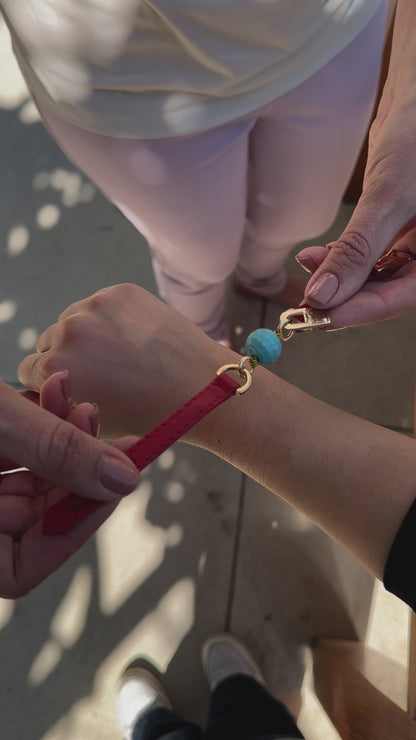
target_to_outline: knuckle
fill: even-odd
[[[106,294],[108,301],[112,303],[122,303],[125,301],[130,302],[135,300],[142,289],[137,285],[130,283],[125,282],[120,284],[116,286],[111,287]]]
[[[61,339],[62,343],[71,343],[76,342],[90,334],[91,327],[93,322],[91,318],[85,314],[76,314],[66,318],[62,324],[61,331],[62,332]]]
[[[45,367],[45,358],[41,355],[30,355],[23,360],[19,365],[18,370],[18,377],[21,383],[32,390],[38,390],[42,384],[48,377]]]
[[[58,354],[50,352],[46,357],[41,356],[38,368],[38,373],[39,379],[41,383],[48,379],[51,375],[64,369],[63,364],[59,359]]]
[[[130,283],[124,283],[119,285],[120,291],[128,295],[129,296],[133,295],[140,291],[140,287],[134,284]]]
[[[109,305],[113,302],[114,296],[114,292],[122,286],[110,286],[112,287],[105,288],[97,292],[90,297],[88,303],[88,308],[94,312],[105,311]]]
[[[63,311],[59,314],[57,323],[58,325],[70,315],[74,313],[75,311],[80,312],[86,302],[86,299],[77,301],[70,305]]]
[[[89,300],[88,309],[94,311],[98,311],[102,309],[106,305],[107,301],[107,294],[104,292],[99,292],[91,296]]]
[[[52,427],[40,431],[37,436],[36,453],[40,467],[45,471],[45,477],[49,476],[47,475],[64,477],[80,467],[82,462],[82,455],[79,443],[78,444],[79,433],[76,428],[59,419],[57,419]]]
[[[332,260],[341,267],[345,267],[346,264],[351,267],[358,268],[366,267],[369,263],[371,253],[371,249],[369,241],[362,233],[356,232],[348,232],[341,237],[337,242],[326,245],[330,251],[330,255]]]
[[[112,315],[115,306],[121,305],[125,302],[133,302],[137,297],[138,292],[141,290],[139,286],[129,283],[123,283],[106,288],[99,291],[90,297],[88,303],[88,310],[90,317],[94,316],[99,317],[107,317]]]

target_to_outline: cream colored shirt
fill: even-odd
[[[354,39],[374,15],[383,0],[0,0],[0,4],[12,36],[14,50],[25,78],[33,94],[59,116],[80,127],[103,134],[128,138],[152,138],[174,136],[203,130],[248,114],[294,88],[321,68]]]

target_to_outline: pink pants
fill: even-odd
[[[93,181],[148,240],[159,291],[169,304],[192,320],[214,339],[227,338],[225,279],[234,271],[240,283],[267,297],[281,290],[286,280],[283,264],[288,253],[298,242],[318,236],[330,226],[350,177],[371,117],[378,80],[383,46],[386,6],[384,2],[379,11],[354,41],[322,69],[292,91],[246,117],[194,135],[150,140],[128,140],[95,134],[69,124],[39,105],[44,122],[66,155]]]

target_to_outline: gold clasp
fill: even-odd
[[[236,389],[236,394],[241,395],[245,393],[250,387],[252,382],[252,377],[253,367],[248,368],[243,364],[247,361],[249,364],[251,359],[247,356],[242,358],[241,362],[238,364],[229,364],[221,366],[217,371],[216,374],[218,376],[226,372],[233,371],[237,371],[240,376],[245,379],[245,383],[241,387]]]
[[[278,327],[276,333],[282,341],[287,341],[292,337],[295,332],[304,332],[311,331],[313,328],[327,326],[331,325],[330,319],[325,312],[307,306],[305,307],[291,308],[281,314]]]
[[[393,248],[388,248],[383,253],[374,266],[369,276],[368,280],[387,279],[391,277],[395,272],[410,261],[415,260],[415,256],[403,250],[397,250]]]

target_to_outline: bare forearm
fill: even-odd
[[[392,541],[415,496],[416,468],[415,442],[334,409],[308,396],[262,368],[256,368],[252,387],[243,397],[235,397],[211,413],[187,434],[187,441],[207,448],[230,462],[301,510],[353,552],[376,575],[381,576]],[[38,389],[41,380],[49,374],[48,367],[69,369],[73,386],[72,398],[76,401],[93,400],[99,404],[107,432],[143,434],[208,384],[220,365],[239,362],[240,356],[209,339],[190,322],[135,285],[121,285],[105,290],[69,308],[38,341],[51,349],[27,357],[19,367],[20,379],[29,387]]]
[[[416,3],[412,0],[398,0],[395,16],[392,45],[387,79],[384,88],[383,97],[380,108],[386,103],[386,114],[390,105],[394,108],[407,103],[414,104],[416,97],[416,86],[414,72],[416,65]]]
[[[412,440],[340,411],[312,398],[263,369],[257,369],[253,378],[253,386],[247,394],[230,402],[205,427],[199,426],[199,443],[224,458],[300,510],[352,552],[377,576],[381,578],[389,550],[400,525],[416,495],[416,465],[415,444]]]

